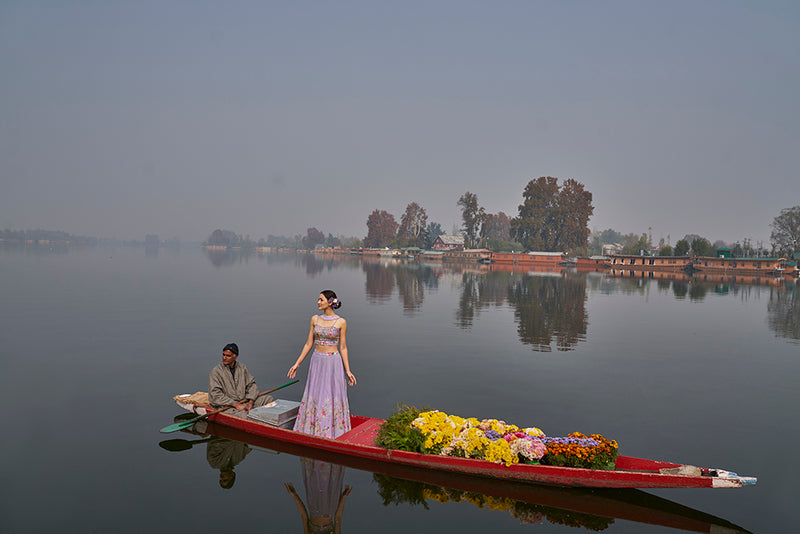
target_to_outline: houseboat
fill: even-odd
[[[557,266],[565,260],[566,256],[560,252],[527,252],[523,253],[509,252],[493,252],[491,258],[495,264],[503,265],[536,266]]]
[[[578,257],[575,259],[574,266],[577,270],[586,271],[599,270],[605,268],[605,263],[609,258],[606,256],[590,256],[588,257]]]
[[[737,258],[722,256],[715,257],[696,257],[692,259],[691,268],[696,271],[715,273],[722,273],[730,275],[741,274],[769,276],[770,275],[781,275],[784,271],[782,264],[787,261],[786,258]]]
[[[651,256],[629,255],[621,255],[611,254],[604,263],[606,267],[614,269],[641,271],[657,271],[678,272],[687,269],[692,263],[692,259],[687,256]]]
[[[482,260],[487,260],[491,259],[492,253],[489,249],[465,249],[463,250],[454,250],[444,251],[444,259],[447,261],[457,261],[474,263],[475,262],[482,262]]]

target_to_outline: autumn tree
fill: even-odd
[[[389,245],[395,237],[398,227],[398,225],[393,215],[383,210],[375,209],[369,216],[367,220],[368,233],[364,240],[364,247],[384,247]]]
[[[573,179],[566,179],[560,188],[556,177],[541,177],[528,183],[523,193],[523,204],[519,206],[518,216],[511,220],[511,237],[522,244],[529,250],[563,252],[587,246],[589,233],[588,221],[593,212],[592,194],[584,189],[584,185]]]
[[[467,247],[474,247],[480,234],[481,228],[485,218],[485,210],[478,205],[478,200],[477,195],[468,191],[458,199],[457,205],[461,208],[463,225],[462,228],[464,234]]]
[[[511,219],[502,211],[496,214],[486,214],[481,231],[481,237],[484,239],[495,239],[508,241],[510,239],[511,223]]]
[[[772,230],[770,238],[774,248],[778,250],[787,257],[791,257],[792,254],[800,252],[800,205],[790,208],[784,208],[771,224]]]
[[[324,234],[321,231],[314,227],[307,229],[307,235],[302,238],[302,244],[305,249],[314,249],[317,244],[324,244],[326,239]]]
[[[410,246],[422,247],[424,244],[425,233],[428,217],[426,211],[415,202],[408,204],[405,213],[401,216],[401,220],[397,234],[398,239],[405,245]]]

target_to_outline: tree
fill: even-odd
[[[314,227],[307,229],[307,235],[304,237],[302,239],[303,248],[308,249],[314,249],[317,244],[325,244],[325,235],[321,231]]]
[[[637,255],[641,254],[643,251],[649,254],[651,247],[648,234],[644,233],[637,237],[636,234],[631,233],[626,236],[623,236],[623,245],[622,254]]]
[[[395,237],[397,231],[398,225],[393,215],[383,210],[375,209],[369,216],[367,220],[368,233],[364,240],[364,247],[383,247],[388,246]]]
[[[331,234],[329,233],[325,243],[326,245],[327,246],[332,248],[335,247],[340,247],[342,244],[341,240],[337,237],[335,237]]]
[[[591,234],[591,240],[589,248],[590,252],[594,254],[602,254],[603,246],[605,244],[621,244],[623,240],[623,235],[611,228],[601,231],[594,230]]]
[[[770,238],[774,246],[783,256],[790,257],[794,254],[800,252],[800,205],[790,208],[785,208],[776,216],[771,224],[772,230]]]
[[[566,179],[560,188],[556,177],[541,177],[528,183],[523,193],[523,204],[519,206],[518,216],[511,221],[511,237],[525,246],[529,250],[536,250],[562,252],[587,246],[589,233],[588,221],[593,211],[592,194],[584,189],[584,185],[573,179]]]
[[[664,246],[660,248],[660,256],[673,256],[673,250],[671,246],[669,245],[664,245]]]
[[[680,239],[682,240],[677,241],[674,249],[674,256],[683,256],[688,255],[690,248],[689,242],[684,239]]]
[[[398,239],[405,245],[410,246],[422,247],[424,244],[424,235],[427,224],[428,217],[426,211],[415,202],[408,204],[405,212],[402,217],[397,235]]]
[[[221,246],[237,246],[242,240],[241,236],[238,235],[231,231],[227,230],[216,229],[207,240],[208,245]]]
[[[481,231],[481,236],[483,240],[492,239],[506,241],[510,241],[511,222],[510,218],[502,211],[496,214],[486,214],[484,222]]]
[[[478,205],[478,200],[476,195],[468,191],[458,199],[457,205],[461,207],[463,224],[462,229],[465,236],[466,244],[468,248],[474,247],[477,241],[485,216],[485,210]]]
[[[710,242],[706,239],[701,237],[697,237],[691,242],[691,246],[692,254],[699,257],[704,256],[709,256],[712,248]]]
[[[444,231],[439,223],[435,222],[431,222],[427,227],[425,233],[424,248],[428,249],[432,248],[433,244],[439,236],[444,234]]]

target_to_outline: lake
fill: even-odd
[[[800,292],[793,281],[752,285],[615,276],[599,272],[502,272],[482,265],[438,265],[302,255],[211,253],[203,249],[98,248],[85,250],[0,247],[1,325],[0,389],[6,410],[0,452],[6,459],[0,503],[0,532],[213,532],[259,528],[273,532],[304,532],[298,501],[310,510],[335,508],[344,489],[341,532],[481,532],[498,529],[508,532],[599,530],[610,532],[662,532],[690,527],[646,524],[617,513],[615,506],[599,504],[611,517],[581,508],[614,497],[630,513],[642,499],[661,503],[643,516],[655,518],[671,507],[699,524],[736,526],[754,532],[779,532],[797,528],[797,399],[800,370]],[[553,437],[577,431],[602,434],[619,442],[621,454],[720,468],[759,478],[757,486],[738,489],[651,490],[646,492],[533,493],[522,500],[496,494],[410,482],[355,468],[299,458],[291,453],[211,436],[207,427],[175,436],[157,432],[181,413],[172,396],[207,390],[208,374],[227,342],[239,343],[241,357],[264,390],[283,383],[304,342],[320,290],[334,289],[344,304],[338,313],[347,318],[350,362],[359,384],[348,391],[352,413],[385,418],[401,403],[477,418],[498,418],[522,426],[537,426]],[[309,360],[298,373],[301,383],[280,391],[280,399],[300,400]],[[173,437],[186,440],[185,451],[168,450],[158,444]],[[223,489],[219,479],[233,465],[234,485]],[[576,503],[573,510],[552,505],[563,501]]]

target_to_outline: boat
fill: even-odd
[[[382,463],[421,468],[456,474],[490,478],[512,482],[529,483],[566,487],[611,488],[735,488],[756,484],[756,478],[739,476],[725,470],[693,467],[677,463],[624,456],[618,456],[613,470],[600,470],[520,463],[507,466],[479,459],[454,457],[388,449],[373,444],[378,431],[384,419],[351,415],[351,430],[335,439],[305,434],[249,418],[218,412],[208,416],[209,421],[254,435],[312,448],[342,456]],[[177,400],[178,405],[197,414],[207,414],[207,407],[184,403]]]
[[[687,256],[647,256],[633,255],[609,254],[603,264],[607,268],[630,271],[657,271],[678,272],[683,271],[691,267],[692,263],[692,259]]]
[[[784,269],[783,265],[787,258],[775,257],[739,258],[719,255],[714,257],[695,257],[692,261],[691,266],[694,271],[698,271],[712,273],[720,273],[730,275],[735,275],[739,274],[748,275],[774,276],[783,274]]]
[[[360,459],[326,452],[313,447],[290,443],[274,438],[264,437],[219,424],[202,421],[182,431],[200,439],[190,440],[174,439],[161,442],[161,447],[174,452],[189,450],[194,444],[207,442],[209,438],[239,441],[259,450],[292,455],[336,464],[372,473],[380,495],[386,499],[388,494],[395,505],[407,499],[409,503],[418,502],[421,496],[441,502],[475,502],[482,508],[488,504],[490,509],[497,510],[504,509],[525,523],[536,522],[543,518],[553,523],[564,524],[594,530],[605,528],[616,519],[692,532],[749,533],[746,529],[723,519],[637,489],[628,488],[620,489],[564,488],[456,474],[416,467]],[[175,418],[176,422],[191,414],[183,414]]]

